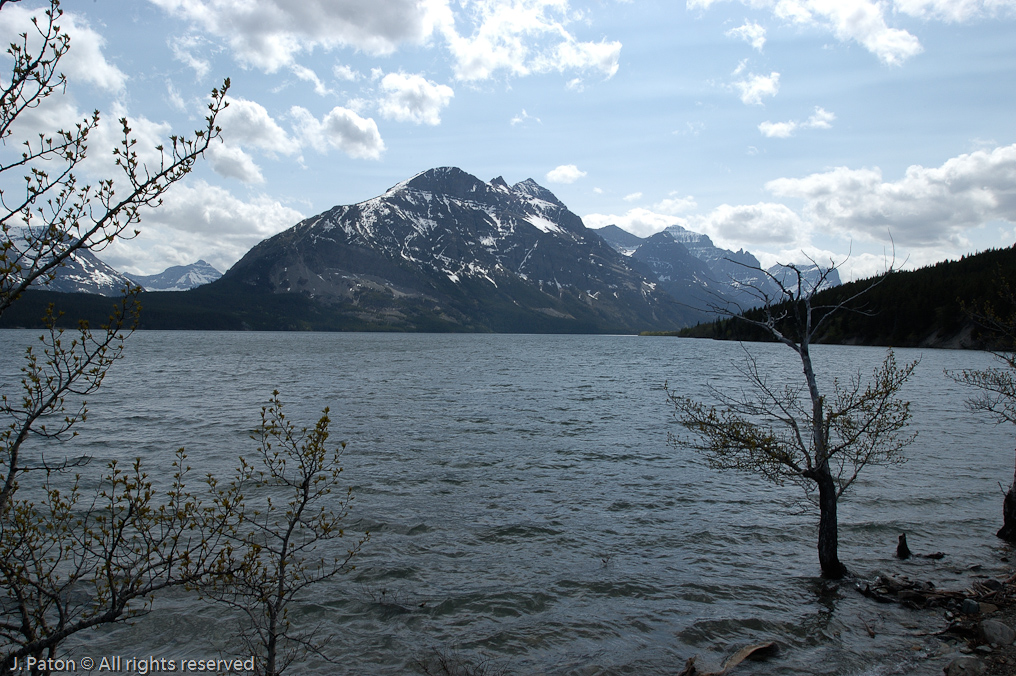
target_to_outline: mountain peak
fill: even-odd
[[[400,185],[421,191],[447,195],[467,199],[473,199],[491,189],[489,185],[475,176],[455,167],[439,167],[422,172]]]
[[[528,178],[523,181],[519,182],[512,186],[512,191],[540,199],[560,206],[565,206],[552,192],[540,185],[533,178]]]

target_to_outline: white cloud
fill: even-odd
[[[779,89],[779,82],[780,74],[777,72],[772,72],[769,76],[755,75],[751,75],[748,80],[739,81],[734,83],[734,87],[739,91],[742,102],[748,105],[762,105],[762,97],[767,96],[775,96]]]
[[[264,183],[264,178],[260,169],[250,156],[238,146],[231,146],[224,143],[212,142],[206,154],[213,170],[221,176],[237,179],[245,183]]]
[[[721,246],[737,248],[745,246],[797,245],[807,243],[809,228],[793,210],[783,204],[775,203],[759,203],[752,205],[721,205],[705,216],[695,219],[692,229],[709,235]]]
[[[690,211],[694,209],[698,206],[694,198],[690,195],[683,197],[678,197],[676,193],[672,193],[669,197],[655,204],[654,209],[663,213],[673,215]]]
[[[741,0],[742,4],[755,8],[770,9],[776,17],[789,23],[826,30],[844,42],[854,41],[860,44],[886,64],[897,65],[918,54],[923,50],[918,38],[905,30],[890,27],[886,20],[887,13],[899,8],[917,16],[973,16],[973,11],[957,9],[959,5],[1013,5],[1012,0],[907,0],[896,0],[895,7],[879,0]],[[687,0],[688,8],[706,9],[719,0]]]
[[[336,64],[333,68],[333,74],[338,80],[353,81],[359,79],[359,73],[348,66],[340,64]]]
[[[441,31],[454,58],[456,77],[463,80],[486,79],[501,71],[517,76],[544,72],[572,70],[594,70],[609,78],[617,71],[622,43],[614,41],[586,42],[578,40],[567,28],[570,18],[568,0],[473,0],[462,4],[463,11],[456,16],[446,4],[442,13]],[[456,22],[469,24],[466,32],[460,32]]]
[[[390,73],[381,80],[381,88],[386,94],[380,103],[380,114],[388,119],[433,125],[440,124],[440,113],[449,103],[454,96],[454,92],[450,87],[432,82],[419,75],[408,75],[401,73]]]
[[[447,9],[443,3],[414,0],[386,0],[382,3],[371,0],[302,0],[295,2],[288,0],[149,0],[172,15],[190,21],[195,29],[224,39],[241,62],[271,73],[293,64],[297,54],[319,48],[351,47],[375,54],[390,54],[400,43],[422,43],[433,31],[437,12]]]
[[[953,158],[935,168],[913,165],[907,169],[903,178],[894,182],[885,182],[879,169],[852,169],[841,167],[799,179],[783,178],[768,182],[765,187],[776,196],[798,198],[805,201],[804,216],[816,225],[846,236],[886,242],[890,233],[895,242],[903,246],[922,247],[965,246],[964,231],[995,221],[1016,222],[1016,144],[987,151],[978,151]]]
[[[341,150],[351,157],[365,159],[379,159],[386,148],[373,119],[363,118],[353,111],[342,107],[335,107],[320,120],[305,108],[295,106],[290,109],[290,116],[296,123],[299,137],[304,144],[313,147],[321,153],[329,146]]]
[[[102,51],[106,40],[90,27],[85,19],[66,10],[63,15],[56,23],[70,39],[70,49],[60,60],[58,71],[64,73],[70,82],[87,82],[101,89],[111,92],[119,92],[126,85],[127,77],[119,68],[107,61]],[[42,45],[32,27],[31,20],[36,17],[42,26],[44,19],[44,8],[30,9],[17,5],[6,5],[0,15],[0,40],[4,45],[21,41],[18,34],[28,32],[30,44]]]
[[[211,66],[207,59],[203,59],[195,55],[195,51],[206,48],[208,43],[197,35],[173,38],[168,42],[175,58],[194,70],[198,79],[204,78],[210,70]]]
[[[600,228],[609,225],[615,225],[631,233],[641,237],[647,237],[663,230],[670,225],[687,225],[686,219],[665,214],[661,214],[645,208],[634,208],[622,215],[591,213],[582,217],[585,225],[590,228]]]
[[[287,134],[262,105],[256,102],[241,98],[227,97],[229,105],[221,114],[218,121],[223,130],[222,139],[229,145],[254,147],[274,154],[291,155],[299,150],[298,143]]]
[[[770,138],[787,138],[792,136],[797,129],[830,129],[836,116],[820,107],[816,107],[814,112],[803,124],[793,120],[785,122],[775,122],[766,121],[761,123],[758,127],[763,136]]]
[[[120,269],[132,269],[142,274],[158,273],[169,264],[187,264],[202,258],[224,271],[246,253],[256,243],[293,225],[304,218],[302,214],[265,195],[258,196],[248,201],[241,200],[226,190],[199,180],[175,185],[165,195],[164,203],[157,209],[143,211],[139,237],[131,240],[118,240],[103,252],[103,260]]]
[[[561,165],[550,171],[546,175],[546,181],[553,183],[570,184],[587,175],[587,172],[581,171],[573,164]]]
[[[747,21],[741,26],[727,31],[726,36],[739,38],[750,44],[753,48],[760,52],[762,51],[766,40],[766,32],[764,27],[756,23],[748,23]]]
[[[540,118],[533,116],[529,115],[525,109],[523,109],[520,114],[516,115],[510,120],[510,124],[513,126],[524,122],[531,119],[536,121],[538,123],[542,123]]]
[[[565,86],[568,90],[580,93],[584,91],[584,84],[582,78],[573,78],[567,82]]]
[[[787,138],[791,136],[796,129],[798,125],[796,121],[780,122],[775,123],[768,121],[763,121],[758,127],[763,136],[770,138]]]
[[[175,16],[190,22],[193,31],[215,36],[227,43],[239,61],[270,73],[295,64],[297,55],[317,49],[353,48],[375,54],[390,54],[403,44],[426,44],[435,36],[442,38],[453,59],[457,79],[480,80],[502,71],[512,75],[572,70],[596,71],[609,78],[618,70],[621,42],[602,40],[598,42],[579,40],[568,28],[581,14],[572,11],[567,0],[400,0],[299,0],[148,0]],[[203,63],[182,47],[177,56],[198,68]]]
[[[297,64],[291,64],[290,69],[298,78],[312,84],[317,95],[324,96],[330,94],[331,92],[313,70],[304,66]]]
[[[816,107],[814,113],[801,126],[802,128],[815,129],[830,129],[832,126],[832,122],[836,119],[836,115],[827,111],[820,107]]]
[[[627,195],[623,197],[623,200],[628,202],[637,201],[641,199],[644,193],[641,192],[635,192]]]
[[[923,19],[936,19],[954,22],[962,22],[986,16],[993,16],[1013,12],[1016,8],[1016,1],[1012,0],[895,0],[894,9],[903,13]]]

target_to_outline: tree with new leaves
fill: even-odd
[[[769,283],[754,289],[761,308],[750,316],[721,307],[720,312],[755,326],[798,354],[802,369],[802,382],[782,385],[764,371],[757,358],[745,347],[745,362],[737,368],[750,387],[733,395],[725,389],[710,388],[718,404],[706,405],[667,389],[677,422],[692,434],[689,438],[670,437],[673,444],[697,448],[714,468],[739,470],[758,475],[779,485],[789,481],[802,486],[810,498],[816,495],[819,509],[818,554],[823,577],[839,579],[848,573],[838,554],[837,502],[866,466],[898,464],[904,460],[903,451],[915,438],[905,430],[910,417],[909,403],[898,398],[901,390],[918,363],[898,364],[891,350],[867,380],[859,372],[847,381],[836,379],[824,394],[812,357],[811,346],[816,335],[835,313],[849,310],[867,288],[831,306],[816,305],[812,300],[836,266],[821,270],[810,283],[802,266],[786,265],[778,274],[757,270]]]
[[[168,586],[193,584],[228,564],[227,523],[238,507],[235,494],[212,484],[213,498],[204,504],[186,489],[187,468],[182,453],[177,457],[173,479],[161,487],[135,462],[128,470],[110,462],[98,478],[72,474],[87,465],[87,457],[58,457],[68,446],[54,443],[71,439],[87,415],[87,398],[97,391],[110,367],[121,357],[124,343],[138,320],[137,289],[132,289],[116,304],[108,324],[95,331],[82,321],[75,331],[58,330],[52,310],[46,318],[47,330],[26,352],[19,381],[0,398],[0,669],[9,669],[19,658],[52,656],[61,642],[77,631],[145,613],[155,592]],[[37,15],[7,50],[11,71],[0,92],[0,316],[32,286],[47,282],[76,251],[101,249],[117,239],[134,237],[145,209],[159,206],[166,191],[186,176],[220,131],[215,120],[226,105],[227,82],[213,90],[204,126],[190,137],[176,136],[154,150],[154,162],[145,162],[126,118],[119,121],[121,139],[112,151],[118,175],[91,183],[81,181],[80,171],[89,151],[89,139],[101,120],[97,111],[71,128],[18,140],[18,120],[64,90],[66,82],[59,65],[71,48],[71,38],[60,26],[62,13],[59,0],[50,0],[48,9]],[[0,0],[1,11],[13,0]]]
[[[1006,423],[1016,424],[1016,294],[1000,269],[999,274],[1000,282],[996,302],[987,301],[977,310],[971,312],[975,320],[987,330],[996,335],[998,348],[992,352],[998,366],[985,369],[967,369],[948,374],[958,382],[976,389],[978,393],[967,400],[967,405],[971,410],[989,414],[997,424]],[[1003,500],[1003,525],[997,532],[997,537],[1016,544],[1016,470],[1014,478]]]
[[[350,489],[336,493],[342,468],[340,462],[344,442],[330,449],[327,445],[330,421],[327,407],[313,429],[298,429],[286,416],[277,390],[267,406],[261,409],[261,422],[252,438],[258,445],[253,461],[242,457],[233,493],[247,496],[238,527],[234,532],[236,555],[239,563],[231,574],[212,579],[210,591],[214,597],[240,610],[248,618],[241,637],[256,659],[255,672],[263,676],[278,676],[298,658],[311,652],[326,659],[322,640],[314,628],[294,627],[290,611],[298,601],[305,600],[311,588],[353,568],[349,563],[370,534],[365,534],[344,548],[337,541],[345,536],[341,521],[346,517],[353,497]]]

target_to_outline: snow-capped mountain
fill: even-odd
[[[667,289],[684,289],[680,293],[702,299],[696,307],[724,307],[735,310],[757,306],[764,294],[770,298],[780,298],[780,292],[773,279],[787,282],[788,290],[796,290],[796,280],[791,280],[787,274],[790,270],[778,265],[765,270],[758,259],[746,250],[733,251],[717,247],[708,236],[674,225],[648,238],[640,238],[613,225],[595,230],[613,248],[624,255],[649,264],[652,274]],[[817,282],[822,272],[816,265],[800,267],[807,290]],[[836,269],[828,272],[819,290],[838,285],[840,281]]]
[[[500,176],[487,183],[455,167],[428,170],[396,185],[378,197],[357,204],[335,207],[257,245],[208,290],[231,288],[273,293],[297,292],[331,308],[350,312],[369,322],[389,322],[393,328],[425,330],[566,331],[622,331],[673,328],[699,320],[704,316],[677,302],[596,235],[552,193],[531,179],[509,186]]]
[[[158,274],[145,276],[126,273],[124,275],[146,291],[185,291],[211,282],[221,277],[222,273],[205,261],[200,259],[197,262],[183,266],[173,266]]]
[[[86,293],[107,296],[118,296],[125,287],[131,286],[131,280],[126,276],[105,263],[87,249],[82,249],[71,254],[56,272],[54,279],[39,287],[48,290],[69,293]]]

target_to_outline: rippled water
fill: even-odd
[[[354,572],[317,590],[300,615],[332,635],[336,665],[307,662],[298,673],[408,673],[433,649],[471,660],[487,657],[518,674],[676,673],[697,652],[718,661],[746,643],[775,639],[785,648],[777,659],[744,668],[746,673],[910,674],[908,624],[918,615],[872,604],[847,585],[826,585],[817,577],[816,516],[794,487],[778,488],[749,476],[712,471],[694,453],[667,445],[668,432],[674,431],[662,386],[700,398],[708,386],[740,387],[732,362],[744,356],[739,344],[662,338],[573,336],[312,334],[148,332],[131,337],[126,359],[111,372],[76,443],[96,459],[141,456],[153,467],[167,467],[174,449],[186,445],[194,468],[227,476],[249,442],[261,406],[277,387],[291,417],[311,425],[325,405],[331,407],[333,439],[348,440],[344,475],[356,495],[349,531],[373,533]],[[1012,476],[1013,431],[967,413],[963,392],[942,370],[986,367],[991,356],[972,352],[899,350],[899,359],[922,359],[905,395],[912,401],[918,440],[903,467],[865,474],[841,503],[841,558],[859,576],[896,571],[955,587],[965,586],[972,563],[1000,571],[1007,548],[993,537],[1001,512],[998,483]],[[181,592],[160,600],[151,616],[70,644],[68,649],[150,654],[237,652],[226,612]],[[883,349],[819,346],[815,361],[828,379],[873,369],[885,355]],[[31,332],[0,331],[0,380],[9,392],[18,348],[31,340]],[[752,345],[748,348],[779,377],[797,378],[793,352],[778,345]],[[900,563],[891,557],[901,530],[915,551],[946,551],[945,560]],[[878,630],[870,639],[864,623]]]

